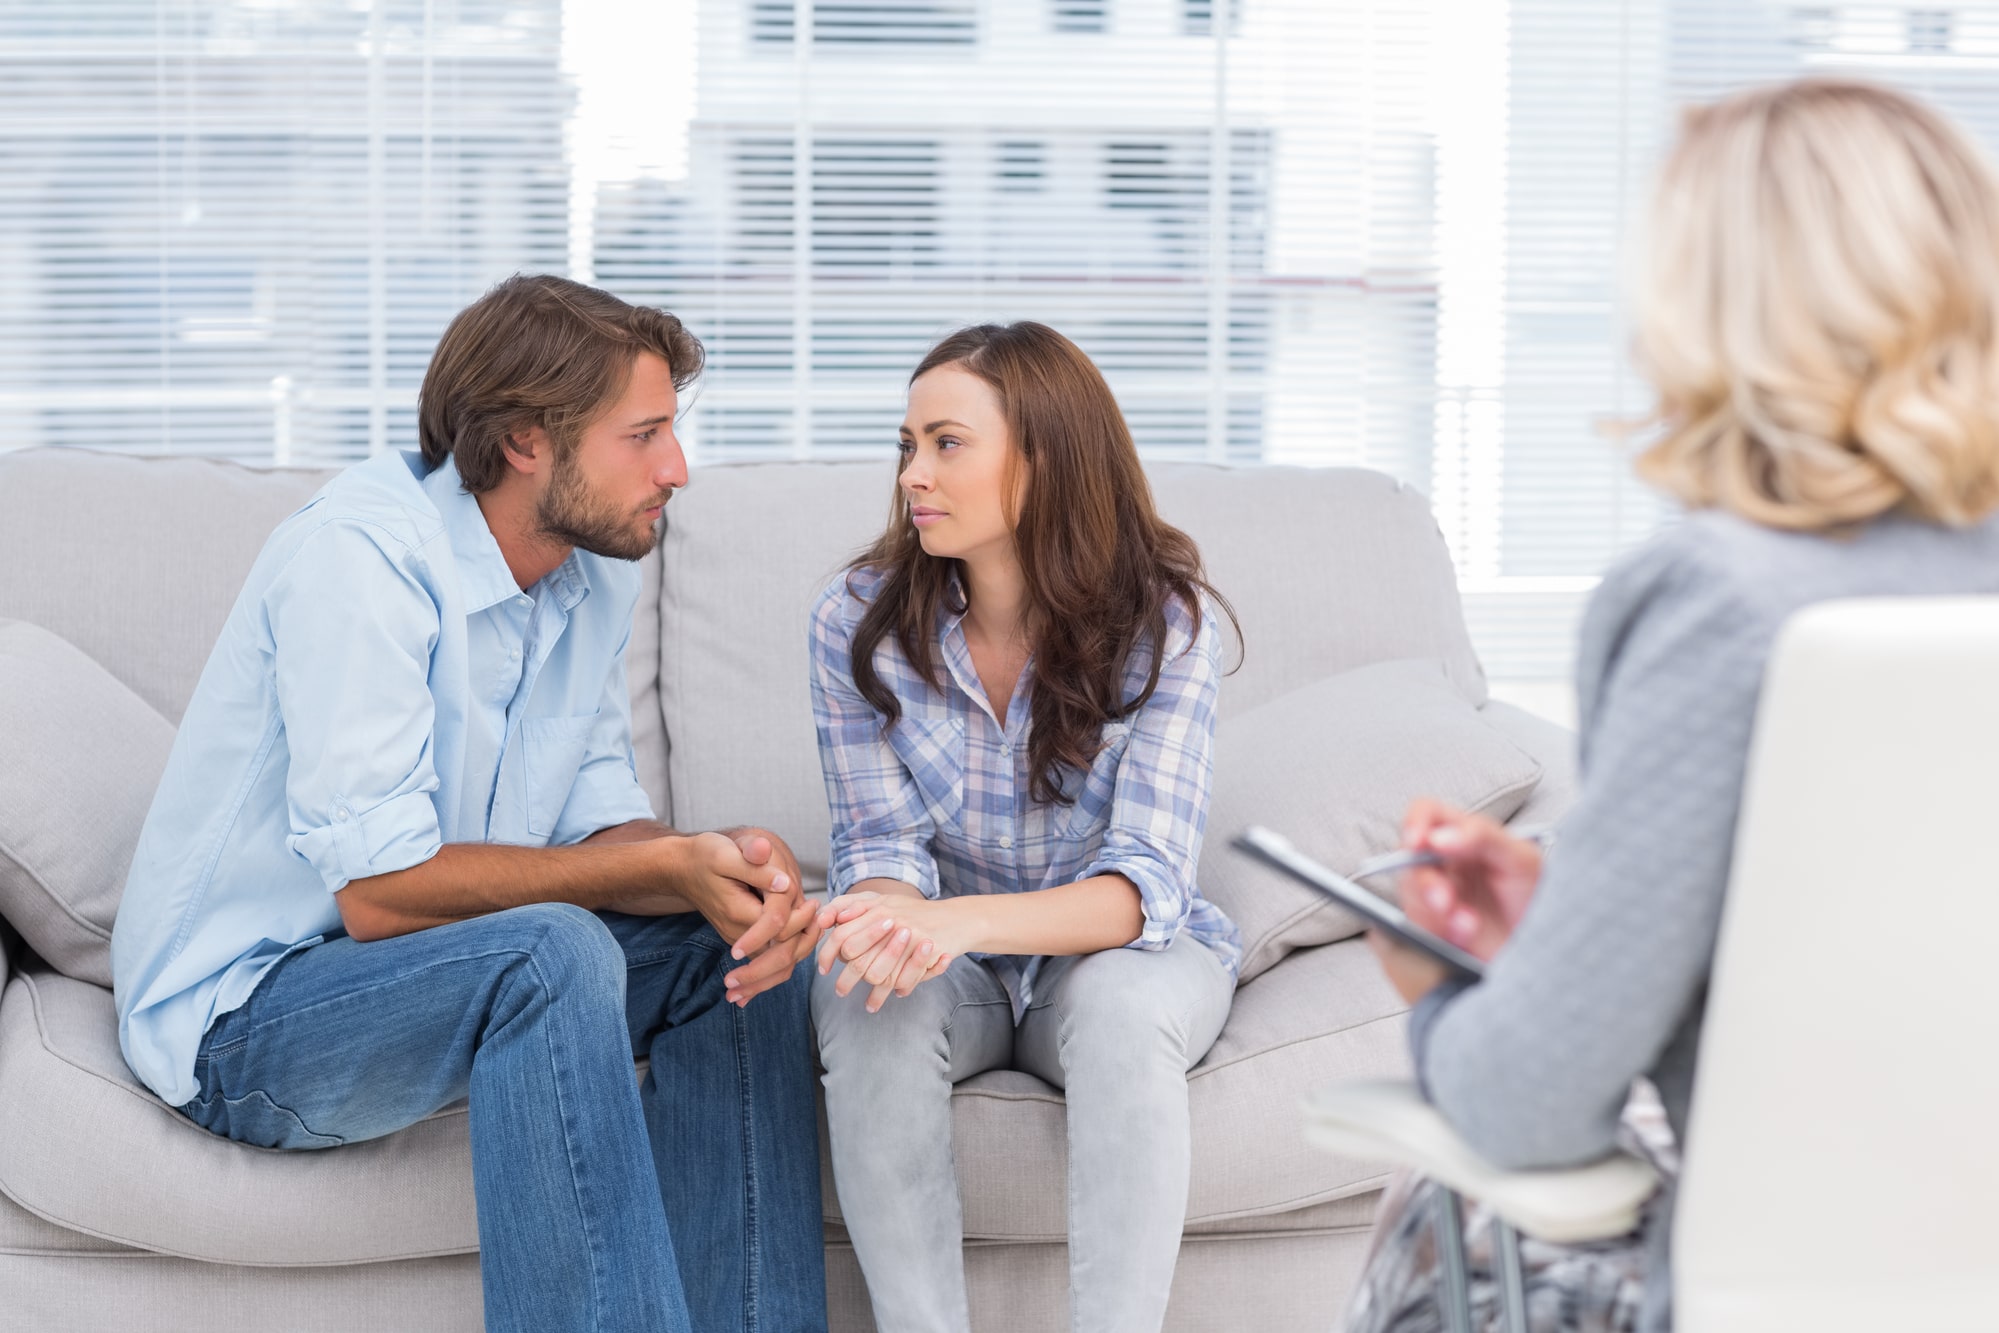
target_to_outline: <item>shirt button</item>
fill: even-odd
[[[348,808],[344,806],[340,806],[335,809],[334,814],[334,818],[336,822],[344,823],[349,819],[350,815]]]
[[[521,653],[520,649],[516,648],[509,651],[509,660],[515,662],[519,661],[521,657]]]
[[[1012,849],[1014,839],[1009,835],[1001,835],[998,840],[998,845],[1003,849]]]

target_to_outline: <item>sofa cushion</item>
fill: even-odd
[[[1194,1154],[1187,1215],[1189,1233],[1238,1230],[1247,1219],[1266,1219],[1269,1231],[1318,1223],[1309,1211],[1322,1204],[1375,1191],[1387,1180],[1388,1167],[1309,1150],[1303,1140],[1301,1102],[1311,1089],[1333,1080],[1398,1077],[1406,1075],[1404,1004],[1386,983],[1366,944],[1355,940],[1297,953],[1237,991],[1229,1020],[1218,1042],[1188,1076]],[[1026,1073],[998,1070],[959,1083],[953,1096],[953,1133],[968,1241],[1061,1241],[1066,1234],[1066,1134],[1064,1106],[1059,1092]],[[823,1162],[827,1221],[841,1221],[828,1167]]]
[[[15,975],[0,1002],[0,1191],[44,1219],[125,1245],[197,1259],[260,1265],[344,1264],[475,1251],[477,1232],[463,1102],[385,1139],[319,1152],[282,1152],[242,1145],[211,1135],[159,1101],[132,1076],[119,1053],[110,991],[39,969]]]
[[[77,648],[37,625],[0,620],[0,735],[7,738],[8,762],[0,767],[0,912],[46,962],[70,976],[110,985],[110,932],[137,838],[172,744],[175,731],[156,711]]]
[[[134,1080],[119,1054],[110,992],[42,969],[16,975],[0,999],[0,1191],[42,1218],[119,1244],[210,1261],[263,1265],[346,1264],[473,1251],[476,1233],[466,1116],[462,1102],[388,1138],[326,1151],[278,1153],[211,1136],[160,1102]],[[1307,1150],[1300,1135],[1299,1101],[1309,1089],[1330,1079],[1394,1077],[1406,1070],[1401,1006],[1361,941],[1300,952],[1238,992],[1232,1017],[1216,1046],[1189,1077],[1195,1157],[1189,1227],[1212,1230],[1241,1219],[1269,1217],[1271,1229],[1286,1229],[1294,1213],[1379,1188],[1386,1168]],[[1066,1144],[1060,1097],[1024,1073],[995,1073],[959,1085],[952,1106],[968,1237],[1059,1240],[1064,1228]],[[838,1220],[834,1194],[826,1190],[826,1216]]]
[[[1346,671],[1224,720],[1217,729],[1215,781],[1198,880],[1204,894],[1235,921],[1243,933],[1242,979],[1252,980],[1293,950],[1348,938],[1364,928],[1357,917],[1314,891],[1229,846],[1232,838],[1249,824],[1264,824],[1291,838],[1305,852],[1340,873],[1399,843],[1401,821],[1411,800],[1428,796],[1505,821],[1523,804],[1541,776],[1541,765],[1471,705],[1436,661],[1389,661]]]
[[[688,829],[751,821],[770,826],[790,841],[809,877],[824,877],[830,826],[809,705],[807,615],[816,592],[878,534],[889,513],[895,471],[886,448],[881,462],[729,464],[697,468],[691,485],[669,506],[661,603],[661,704],[665,714],[674,823]],[[1485,682],[1467,635],[1447,550],[1423,497],[1380,474],[1360,470],[1156,464],[1147,469],[1162,513],[1198,541],[1213,580],[1240,613],[1246,654],[1222,686],[1221,716],[1230,717],[1335,672],[1382,660],[1430,657],[1466,700],[1483,702]]]

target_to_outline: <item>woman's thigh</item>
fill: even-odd
[[[813,974],[811,1006],[823,1066],[830,1072],[860,1062],[870,1066],[933,1064],[941,1057],[951,1084],[1009,1063],[1014,1045],[1011,1003],[997,976],[980,959],[958,958],[941,975],[919,984],[908,997],[890,996],[879,1012],[869,1013],[864,1006],[868,988],[859,985],[845,997],[836,993],[837,965],[830,975]]]
[[[1120,1066],[1148,1062],[1183,1074],[1205,1055],[1226,1023],[1235,986],[1224,963],[1207,947],[1183,932],[1163,951],[1114,949],[1086,955],[1047,959],[1038,975],[1031,1004],[1015,1035],[1014,1066],[1065,1089],[1072,1061],[1081,1058],[1101,1067],[1106,1059]]]

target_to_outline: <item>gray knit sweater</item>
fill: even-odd
[[[1694,515],[1616,565],[1593,598],[1582,627],[1578,669],[1582,795],[1561,826],[1530,908],[1482,984],[1433,991],[1416,1009],[1410,1030],[1415,1064],[1428,1097],[1477,1152],[1499,1168],[1524,1169],[1582,1164],[1608,1153],[1633,1079],[1645,1074],[1656,1084],[1676,1134],[1685,1136],[1709,972],[1732,855],[1735,823],[1762,674],[1777,631],[1790,614],[1812,602],[1852,596],[1999,593],[1999,517],[1966,531],[1885,518],[1848,537],[1785,534],[1710,510]],[[1669,1329],[1669,1200],[1657,1217],[1644,1327],[1650,1333]]]

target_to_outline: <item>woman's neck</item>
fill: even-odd
[[[1014,644],[1024,640],[1028,598],[1024,575],[1014,551],[1008,550],[964,559],[962,563],[968,608],[965,616],[981,640],[995,646]]]

